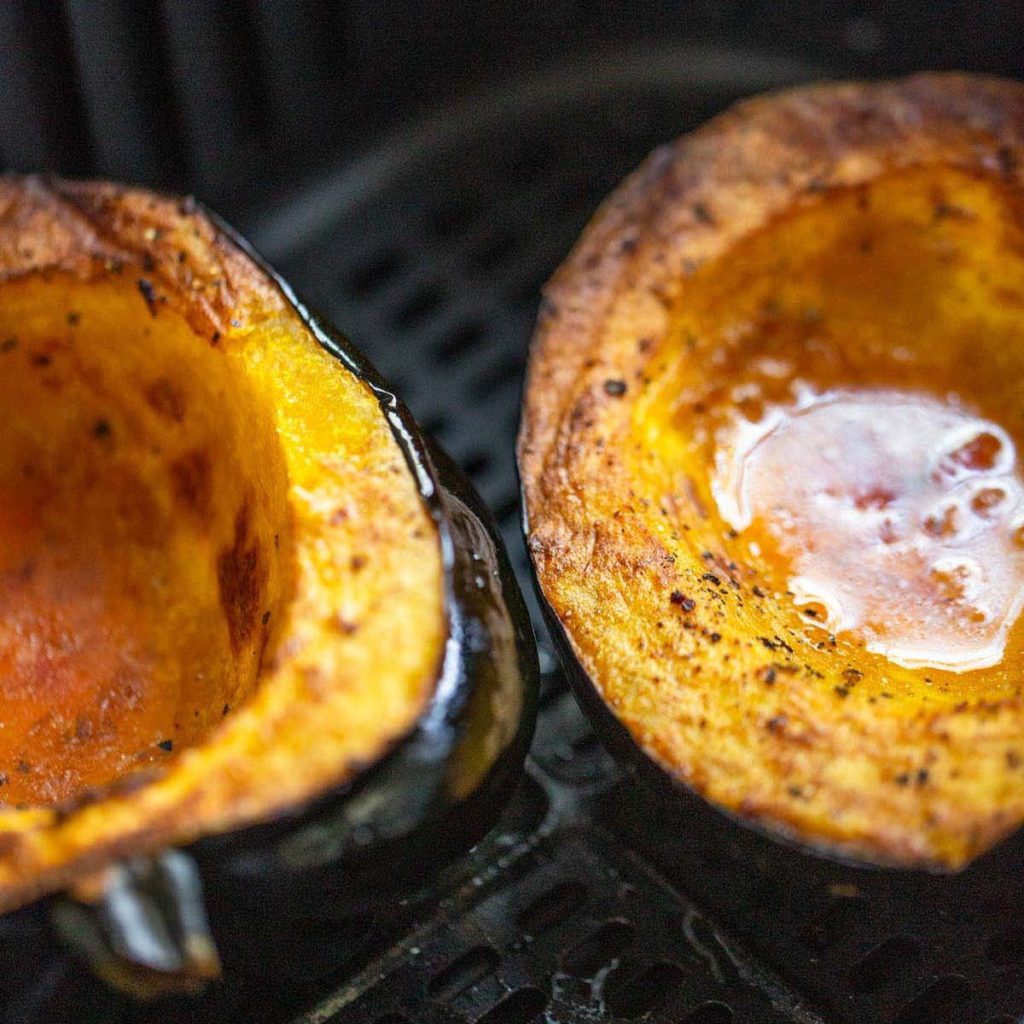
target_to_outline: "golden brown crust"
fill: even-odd
[[[177,199],[108,182],[76,182],[53,178],[8,176],[0,179],[0,278],[7,279],[48,270],[67,272],[87,281],[111,274],[130,274],[155,305],[174,304],[199,334],[211,340],[230,329],[230,321],[283,312],[285,305],[281,294],[249,258],[219,232],[190,199]]]
[[[770,635],[732,646],[720,623],[742,629],[756,612],[748,578],[715,550],[707,561],[659,533],[625,447],[634,443],[632,416],[665,350],[681,288],[696,271],[779,217],[827,195],[916,167],[945,166],[996,178],[1017,189],[1024,179],[1024,87],[1014,82],[955,74],[927,74],[888,83],[817,85],[748,100],[656,153],[603,204],[574,250],[546,288],[532,351],[518,452],[529,528],[529,546],[543,590],[597,689],[646,751],[679,780],[740,816],[822,847],[881,862],[959,867],[1024,821],[1024,787],[992,760],[968,783],[941,774],[925,786],[875,786],[872,766],[913,760],[930,732],[942,750],[976,746],[1003,755],[1020,733],[1021,700],[971,701],[954,711],[922,709],[886,727],[848,702],[840,713],[819,700],[801,649],[786,636]],[[669,650],[653,629],[671,591],[694,601],[684,636]],[[779,783],[788,775],[813,778],[819,790],[811,800]],[[842,785],[831,781],[828,753],[844,763]],[[771,700],[754,689],[767,678],[773,685]],[[787,711],[770,718],[765,710],[775,701]],[[716,742],[698,739],[698,723]],[[731,666],[721,668],[726,647]]]
[[[183,751],[163,773],[132,779],[58,808],[0,809],[0,912],[82,879],[120,858],[282,815],[340,784],[377,759],[412,728],[435,687],[447,629],[440,545],[436,527],[372,391],[320,345],[268,275],[192,203],[110,184],[9,177],[0,179],[0,287],[36,319],[25,330],[66,332],[69,308],[79,332],[102,334],[93,324],[133,320],[120,342],[171,336],[182,349],[181,380],[192,383],[212,358],[222,362],[216,381],[237,379],[248,397],[237,418],[245,438],[220,430],[243,470],[255,466],[248,496],[221,481],[220,498],[197,497],[185,463],[177,464],[176,488],[194,507],[180,519],[213,554],[194,571],[223,603],[222,647],[253,657],[260,682],[201,743]],[[184,437],[206,431],[217,414],[206,395],[196,417],[182,416],[177,396],[163,388],[137,400],[142,414],[160,419]],[[276,588],[273,619],[252,594]],[[115,378],[118,355],[106,332],[107,358]],[[233,401],[228,388],[218,401]]]

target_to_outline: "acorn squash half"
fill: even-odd
[[[530,551],[552,624],[581,696],[617,746],[737,818],[804,846],[860,862],[957,870],[1024,822],[1024,502],[1018,450],[1024,440],[1024,87],[1014,82],[954,74],[926,74],[891,83],[815,85],[746,101],[653,155],[602,207],[548,286],[532,350],[519,452]]]
[[[42,982],[61,937],[111,981],[144,994],[194,985],[220,970],[205,918],[219,939],[220,958],[258,974],[264,954],[303,948],[300,923],[328,905],[361,913],[421,884],[440,863],[481,836],[516,777],[531,729],[537,668],[527,616],[499,542],[475,496],[443,456],[429,451],[408,413],[349,345],[306,310],[290,290],[229,229],[193,203],[108,184],[11,177],[0,179],[0,835],[0,952],[7,967],[0,994]]]

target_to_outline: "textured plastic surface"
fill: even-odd
[[[357,973],[347,975],[304,1021],[397,1024],[651,1021],[655,1024],[759,1024],[820,1021],[850,1024],[1008,1024],[1024,1015],[1024,886],[1019,877],[1022,843],[1006,844],[959,877],[943,878],[848,868],[786,850],[709,812],[675,819],[632,778],[620,776],[567,694],[547,644],[541,654],[547,677],[528,781],[496,831],[436,887],[370,934]],[[513,461],[523,364],[543,282],[571,245],[598,202],[650,149],[701,122],[737,96],[819,73],[748,54],[649,50],[575,74],[534,80],[423,123],[325,178],[256,227],[254,241],[302,292],[361,343],[419,418],[458,459],[497,513],[522,581],[527,582]]]

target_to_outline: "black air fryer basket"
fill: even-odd
[[[1006,5],[694,2],[497,4],[270,2],[65,2],[44,19],[27,0],[0,3],[0,150],[7,166],[113,177],[192,191],[233,219],[274,266],[362,347],[424,425],[469,473],[499,520],[525,590],[531,591],[521,534],[513,454],[525,357],[542,283],[566,253],[601,198],[654,147],[695,126],[740,96],[812,78],[889,76],[929,66],[1019,74],[1024,10]],[[391,916],[341,925],[311,916],[309,926],[336,955],[311,977],[289,984],[281,1006],[267,997],[244,1018],[324,1024],[619,1024],[1004,1024],[1024,1020],[1024,841],[1011,840],[955,878],[851,868],[780,848],[708,811],[673,820],[606,756],[569,695],[534,607],[545,680],[541,714],[525,780],[498,827],[467,857]],[[175,1020],[174,1007],[143,1007],[138,1020]]]

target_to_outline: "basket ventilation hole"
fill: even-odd
[[[526,987],[512,992],[478,1019],[475,1024],[529,1024],[545,1010],[547,1005],[547,997],[538,988]]]
[[[536,180],[553,165],[558,156],[556,148],[550,138],[538,135],[520,147],[513,156],[509,164],[508,169],[513,180],[528,184]]]
[[[475,203],[467,199],[460,199],[449,205],[434,210],[430,217],[429,227],[433,234],[443,239],[448,239],[460,235],[466,231],[479,214],[479,210]]]
[[[801,932],[801,939],[805,945],[821,950],[831,947],[845,937],[860,931],[868,909],[868,900],[862,896],[843,898],[831,902],[827,908],[810,922]]]
[[[568,973],[581,978],[593,978],[601,968],[626,951],[632,943],[635,935],[635,926],[626,920],[617,919],[607,921],[591,935],[581,941],[563,956],[563,967]]]
[[[553,268],[544,268],[544,272],[528,274],[514,284],[508,292],[508,297],[511,304],[519,310],[524,310],[530,314],[531,319],[535,316],[541,301],[541,294],[543,285],[553,271]]]
[[[500,961],[498,953],[492,947],[481,945],[472,948],[434,976],[429,983],[428,990],[431,997],[440,1001],[450,1001],[472,988],[494,971]]]
[[[489,236],[482,244],[471,253],[469,258],[473,267],[481,272],[488,273],[496,269],[501,263],[514,254],[519,247],[517,239],[511,234],[502,233]]]
[[[711,1001],[700,1005],[683,1018],[680,1024],[732,1024],[735,1018],[732,1009],[724,1003],[716,1001]]]
[[[567,219],[582,221],[586,215],[591,212],[607,189],[603,189],[601,184],[587,177],[570,180],[560,188],[554,199],[555,209]]]
[[[476,451],[470,453],[462,462],[463,468],[470,477],[477,477],[482,475],[487,471],[491,464],[490,456],[484,452]]]
[[[949,975],[938,979],[913,1000],[905,1006],[895,1019],[895,1024],[959,1024],[963,1019],[963,1005],[970,997],[972,993],[971,986],[962,976]]]
[[[420,423],[422,430],[435,437],[439,436],[446,428],[449,422],[447,417],[443,414],[438,413],[429,415],[423,419]]]
[[[519,915],[518,924],[524,934],[533,937],[539,936],[579,910],[586,898],[587,892],[583,885],[573,880],[557,884],[543,893],[531,902]]]
[[[919,944],[911,936],[899,935],[887,939],[868,953],[850,968],[849,985],[855,992],[868,993],[876,992],[898,977],[905,976],[916,968],[920,953]]]
[[[501,525],[510,524],[514,518],[517,525],[519,516],[520,504],[518,495],[513,492],[505,498],[497,503],[494,510],[496,519]]]
[[[652,964],[640,972],[619,982],[616,976],[619,972],[615,970],[609,977],[606,992],[607,1002],[614,1015],[631,1019],[637,1018],[659,1006],[683,982],[684,972],[678,965],[665,961]]]
[[[484,326],[475,320],[458,325],[445,334],[437,350],[437,357],[443,363],[449,363],[455,361],[479,346],[483,339],[485,334]]]
[[[987,949],[988,959],[993,963],[1000,966],[1006,966],[1016,962],[1024,957],[1024,928],[1018,925],[1006,929],[992,937]]]
[[[395,250],[388,250],[378,254],[357,267],[348,278],[346,290],[355,297],[366,298],[377,292],[400,273],[406,264],[402,254]]]
[[[446,295],[438,285],[428,284],[417,288],[396,311],[393,318],[394,325],[403,330],[408,330],[420,324],[442,305]]]
[[[504,359],[487,368],[477,376],[476,382],[479,393],[486,398],[495,394],[511,382],[518,382],[523,370],[523,363],[521,358],[516,357],[512,359]]]

